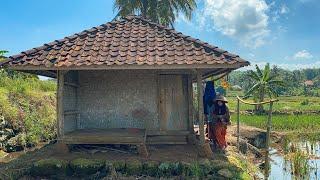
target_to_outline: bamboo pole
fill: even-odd
[[[280,100],[277,99],[272,99],[268,101],[261,102],[255,103],[249,102],[242,99],[238,96],[237,95],[237,99],[241,102],[245,104],[254,105],[259,105],[268,104],[272,102],[276,102]]]
[[[273,103],[279,101],[278,99],[270,99],[272,100],[256,103],[249,102],[242,99],[238,96],[237,97],[238,102],[237,107],[237,133],[238,137],[237,142],[238,150],[239,148],[239,138],[240,134],[239,129],[239,117],[240,113],[239,108],[240,101],[241,102],[245,104],[254,105],[259,105],[268,104],[270,105],[269,108],[267,124],[267,128],[266,143],[266,147],[265,164],[265,169],[264,167],[265,173],[265,179],[268,179],[269,175],[269,163],[270,165],[269,158],[270,136],[271,132],[272,120],[272,111]]]
[[[265,179],[268,179],[269,173],[269,157],[270,137],[271,132],[272,118],[272,112],[273,102],[270,102],[268,118],[267,125],[267,130],[266,143],[266,147],[265,164]]]
[[[203,110],[203,95],[202,78],[202,74],[198,69],[197,71],[197,80],[198,98],[198,110],[199,124],[200,140],[200,144],[203,145],[205,144],[205,140],[204,127]]]
[[[237,146],[239,153],[240,151],[240,101],[241,100],[237,99]]]

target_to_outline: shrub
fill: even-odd
[[[126,164],[126,171],[128,175],[138,175],[142,174],[143,171],[142,171],[143,166],[141,162],[137,160],[130,160],[132,161],[128,161]]]
[[[307,99],[306,99],[302,101],[301,104],[302,105],[308,105],[309,104],[309,100]]]
[[[7,152],[10,152],[18,150],[22,150],[26,145],[26,135],[23,133],[21,133],[9,139],[5,145],[5,148]]]
[[[125,161],[115,161],[117,162],[113,162],[113,166],[114,168],[117,173],[122,173],[122,174],[126,172],[126,165]]]
[[[99,171],[105,167],[105,165],[104,161],[93,159],[89,159],[80,158],[73,160],[70,162],[70,166],[73,171],[76,175],[90,175],[95,173]]]
[[[67,162],[63,160],[53,159],[43,159],[34,163],[31,169],[30,174],[30,175],[35,176],[48,176],[62,174],[67,174],[68,170],[68,164]]]
[[[11,129],[14,133],[6,138],[4,142],[0,142],[2,144],[6,144],[6,147],[12,151],[17,150],[16,148],[26,144],[29,145],[34,145],[41,141],[46,141],[54,138],[56,133],[55,132],[56,117],[55,108],[55,96],[56,84],[53,80],[42,81],[37,78],[37,76],[9,70],[2,70],[0,72],[0,115],[7,124],[2,128]],[[6,142],[11,138],[10,143]],[[23,133],[24,138],[21,137]],[[14,145],[18,143],[18,146]]]
[[[177,176],[182,174],[183,170],[183,169],[180,163],[176,162],[177,163],[168,162],[164,162],[160,164],[158,168],[159,170],[158,174],[160,177],[164,177]]]
[[[143,166],[143,174],[154,177],[157,176],[158,172],[158,169],[159,163],[155,161],[148,161],[144,163]]]

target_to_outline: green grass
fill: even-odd
[[[278,131],[287,131],[316,132],[320,131],[320,115],[313,115],[304,114],[300,115],[273,115],[272,118],[272,129]],[[259,128],[266,129],[267,115],[240,115],[240,122],[250,126],[254,126]],[[234,118],[232,119],[235,119],[235,115]]]
[[[320,132],[320,114],[310,113],[312,111],[320,111],[320,97],[315,97],[293,96],[290,97],[286,96],[282,96],[277,98],[279,101],[274,103],[273,110],[275,112],[285,112],[285,114],[274,113],[272,117],[272,126],[273,130],[280,131],[297,131],[301,134],[306,134],[306,132],[311,133],[309,132],[315,133]],[[266,129],[267,115],[259,115],[241,114],[240,119],[241,123],[259,128]],[[228,91],[228,98],[229,102],[228,105],[231,111],[236,111],[237,102],[236,95],[238,94],[242,95],[243,93],[240,91]],[[240,111],[253,110],[254,106],[241,103],[240,106]],[[265,110],[269,110],[269,105],[264,105]],[[233,120],[235,120],[236,114],[233,114]],[[294,112],[300,112],[296,116]],[[247,100],[251,102],[251,99]]]

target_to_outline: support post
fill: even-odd
[[[272,116],[272,112],[273,102],[270,102],[269,112],[268,116],[267,127],[266,146],[265,164],[265,179],[268,179],[269,171],[269,157],[270,137],[271,132]]]
[[[61,139],[63,137],[64,133],[64,113],[63,102],[63,98],[64,80],[64,71],[60,71],[60,69],[57,73],[57,102],[56,106],[57,110],[57,133],[58,139]]]
[[[188,78],[188,107],[189,117],[188,115],[189,123],[189,130],[191,134],[194,134],[194,130],[193,113],[193,94],[192,79],[192,75],[189,75]]]
[[[197,143],[196,136],[196,134],[194,132],[194,112],[193,99],[194,101],[193,94],[193,86],[192,82],[193,74],[189,75],[188,76],[188,102],[189,118],[188,116],[189,122],[189,128],[188,128],[190,133],[187,137],[188,143],[194,145]]]
[[[76,88],[76,108],[79,112],[77,115],[76,120],[76,128],[78,129],[82,129],[81,124],[82,124],[80,120],[80,114],[79,101],[79,96],[80,82],[80,78],[79,71],[76,71],[77,76],[76,81],[76,82],[78,86],[78,88]]]
[[[239,153],[240,151],[240,101],[237,97],[237,146]]]
[[[204,123],[203,112],[203,95],[202,78],[202,74],[200,70],[197,70],[197,80],[198,98],[198,111],[199,123],[200,141],[200,145],[204,145],[205,143]]]
[[[58,140],[56,146],[56,153],[61,154],[65,154],[69,152],[69,150],[68,145],[62,142],[61,139],[63,138],[64,134],[64,116],[63,97],[63,92],[65,83],[64,82],[64,76],[66,72],[67,71],[62,71],[58,70],[57,73],[57,96],[56,94],[57,100],[56,108],[57,114],[57,138]]]
[[[197,70],[197,80],[198,98],[198,112],[199,122],[200,140],[199,149],[198,153],[200,157],[212,158],[213,157],[213,153],[209,144],[205,142],[205,138],[204,123],[203,103],[203,95],[202,78],[202,74],[200,70]]]

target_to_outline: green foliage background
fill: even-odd
[[[26,146],[32,146],[42,141],[46,141],[55,137],[55,124],[56,120],[55,111],[55,97],[56,83],[52,80],[47,80],[45,81],[39,80],[38,76],[2,69],[0,71],[0,148],[6,151],[13,151],[22,149]]]
[[[271,70],[271,76],[276,76],[280,80],[284,81],[285,83],[283,87],[279,86],[274,89],[279,95],[296,96],[320,96],[320,68],[307,69],[290,71],[288,70],[282,69],[274,65]],[[251,71],[235,71],[229,74],[229,81],[231,85],[238,85],[246,92],[254,85],[252,81],[249,80],[248,76]],[[311,80],[315,84],[312,86],[305,86],[304,83],[307,80]]]

